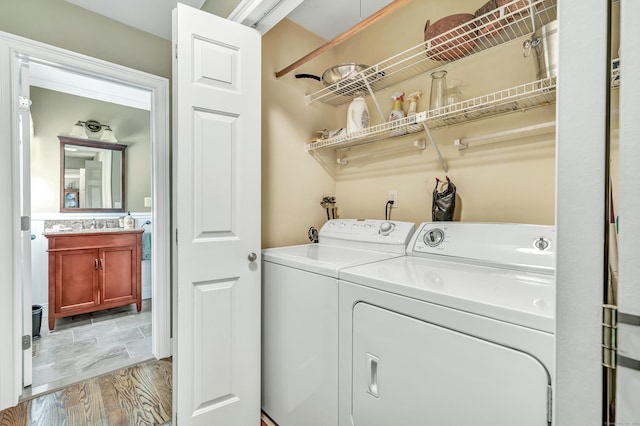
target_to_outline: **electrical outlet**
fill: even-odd
[[[394,208],[398,207],[398,192],[397,190],[393,190],[388,192],[388,201],[392,201],[394,202],[392,206],[392,208]]]

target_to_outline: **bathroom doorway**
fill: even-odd
[[[0,35],[1,41],[6,42],[14,49],[13,66],[23,63],[46,65],[73,74],[72,84],[79,87],[82,79],[100,83],[86,88],[84,97],[100,99],[99,90],[102,84],[119,84],[126,87],[148,92],[149,106],[147,114],[151,146],[149,152],[151,176],[150,201],[151,207],[146,215],[137,215],[138,227],[146,226],[154,237],[151,241],[152,253],[149,270],[152,276],[152,288],[153,298],[143,304],[142,314],[132,315],[124,307],[115,311],[102,312],[102,316],[96,314],[87,318],[70,318],[85,327],[90,324],[103,326],[111,321],[112,326],[125,326],[124,316],[135,318],[138,323],[134,327],[139,335],[151,342],[151,352],[155,358],[164,358],[171,354],[170,336],[169,231],[169,199],[168,98],[168,80],[79,55],[16,37]],[[31,314],[30,309],[33,299],[30,280],[23,285],[23,334],[31,334],[31,321],[26,320]],[[97,370],[87,369],[87,361],[95,354],[85,354],[82,369],[91,370],[93,375],[123,367],[117,363],[102,363]],[[35,181],[22,187],[23,198],[30,198],[31,191],[39,192],[42,182]],[[26,387],[21,398],[52,389],[48,384],[38,387]],[[30,165],[31,158],[13,155],[14,169],[22,169],[25,163]],[[56,354],[69,364],[73,350],[66,352],[55,349],[48,357],[56,358]],[[31,385],[31,366],[23,361],[25,385]],[[122,359],[125,351],[131,363],[142,359],[130,356],[135,350],[126,348],[118,353]],[[13,134],[20,126],[18,113],[12,120]],[[83,339],[72,331],[65,339],[69,342]],[[107,220],[105,215],[90,213],[88,219]],[[14,78],[13,84],[16,94],[24,82]],[[65,325],[60,318],[59,336],[63,335],[63,328],[71,329],[76,327]],[[32,256],[22,255],[22,264],[27,268]],[[35,349],[44,355],[44,344],[33,348],[30,353]],[[80,374],[68,378],[73,381],[86,378]],[[53,163],[59,163],[58,155],[47,160]],[[76,219],[86,220],[87,217],[73,213]],[[34,135],[38,134],[37,118],[35,117]],[[41,330],[46,332],[47,323],[43,320]],[[41,196],[46,197],[52,191],[41,191]],[[73,120],[85,120],[93,117],[78,117]],[[55,211],[59,221],[62,214]],[[32,236],[38,230],[31,229]],[[123,335],[112,330],[112,334]]]
[[[52,318],[53,304],[48,296],[49,279],[47,245],[49,241],[44,234],[81,225],[86,231],[95,226],[95,232],[110,232],[119,227],[118,219],[126,214],[105,211],[83,212],[73,210],[84,208],[114,207],[114,203],[122,204],[120,185],[108,185],[118,176],[125,177],[124,206],[135,218],[135,227],[144,230],[145,242],[151,238],[153,218],[151,199],[151,127],[148,94],[143,92],[133,106],[127,105],[113,95],[119,87],[91,98],[70,93],[86,89],[74,84],[65,91],[54,90],[57,86],[50,80],[66,80],[66,74],[57,70],[49,72],[40,65],[30,64],[31,84],[29,92],[32,129],[30,140],[31,210],[31,264],[32,304],[43,308],[39,340],[34,327],[31,394],[36,394],[152,358],[152,280],[151,259],[153,254],[150,248],[141,261],[142,312],[138,313],[135,304],[55,319],[55,328],[50,331],[48,319]],[[68,136],[78,120],[109,126],[113,146],[125,146],[125,166],[112,174],[113,166],[99,167],[98,192],[102,195],[89,207],[85,202],[88,198],[84,176],[91,171],[88,167],[96,164],[109,165],[112,155],[104,149],[78,146],[65,147],[63,164],[59,136]],[[63,212],[59,212],[61,205],[60,194],[73,194],[78,202]],[[91,132],[86,129],[87,141],[99,141],[104,131]]]

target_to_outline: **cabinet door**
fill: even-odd
[[[98,290],[98,262],[98,250],[94,249],[81,249],[75,250],[63,251],[56,253],[56,270],[55,289],[56,293],[55,304],[55,313],[65,313],[69,311],[84,310],[97,306],[99,303]]]
[[[122,305],[128,303],[136,303],[138,295],[138,281],[136,265],[137,263],[137,254],[135,245],[127,247],[119,247],[100,249],[100,275],[101,279],[100,288],[100,302],[107,307],[110,305]]]

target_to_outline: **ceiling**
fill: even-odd
[[[288,18],[310,31],[328,40],[335,37],[393,1],[391,0],[299,0],[295,2],[282,1],[277,3],[280,8],[289,8],[284,11]],[[149,33],[170,40],[171,36],[171,12],[176,6],[177,0],[111,0],[107,1],[87,0],[65,0],[68,2]],[[180,2],[226,18],[241,4],[246,4],[249,0],[180,0]],[[275,23],[271,21],[267,27],[257,27],[265,33]],[[300,5],[291,11],[291,4],[295,5],[301,1]]]

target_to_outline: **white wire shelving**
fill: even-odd
[[[440,108],[419,113],[414,116],[370,127],[354,133],[344,134],[329,138],[317,140],[306,145],[306,152],[326,148],[342,148],[369,143],[413,133],[417,133],[424,130],[422,123],[426,123],[428,129],[436,129],[455,125],[471,121],[530,109],[555,103],[556,93],[556,79],[552,77],[539,80],[466,100]]]
[[[358,91],[370,94],[412,78],[449,63],[470,57],[478,53],[531,34],[538,28],[556,19],[556,10],[557,0],[515,0],[478,17],[473,20],[419,44],[343,80],[305,97],[307,103],[318,101],[337,106],[349,102]]]

